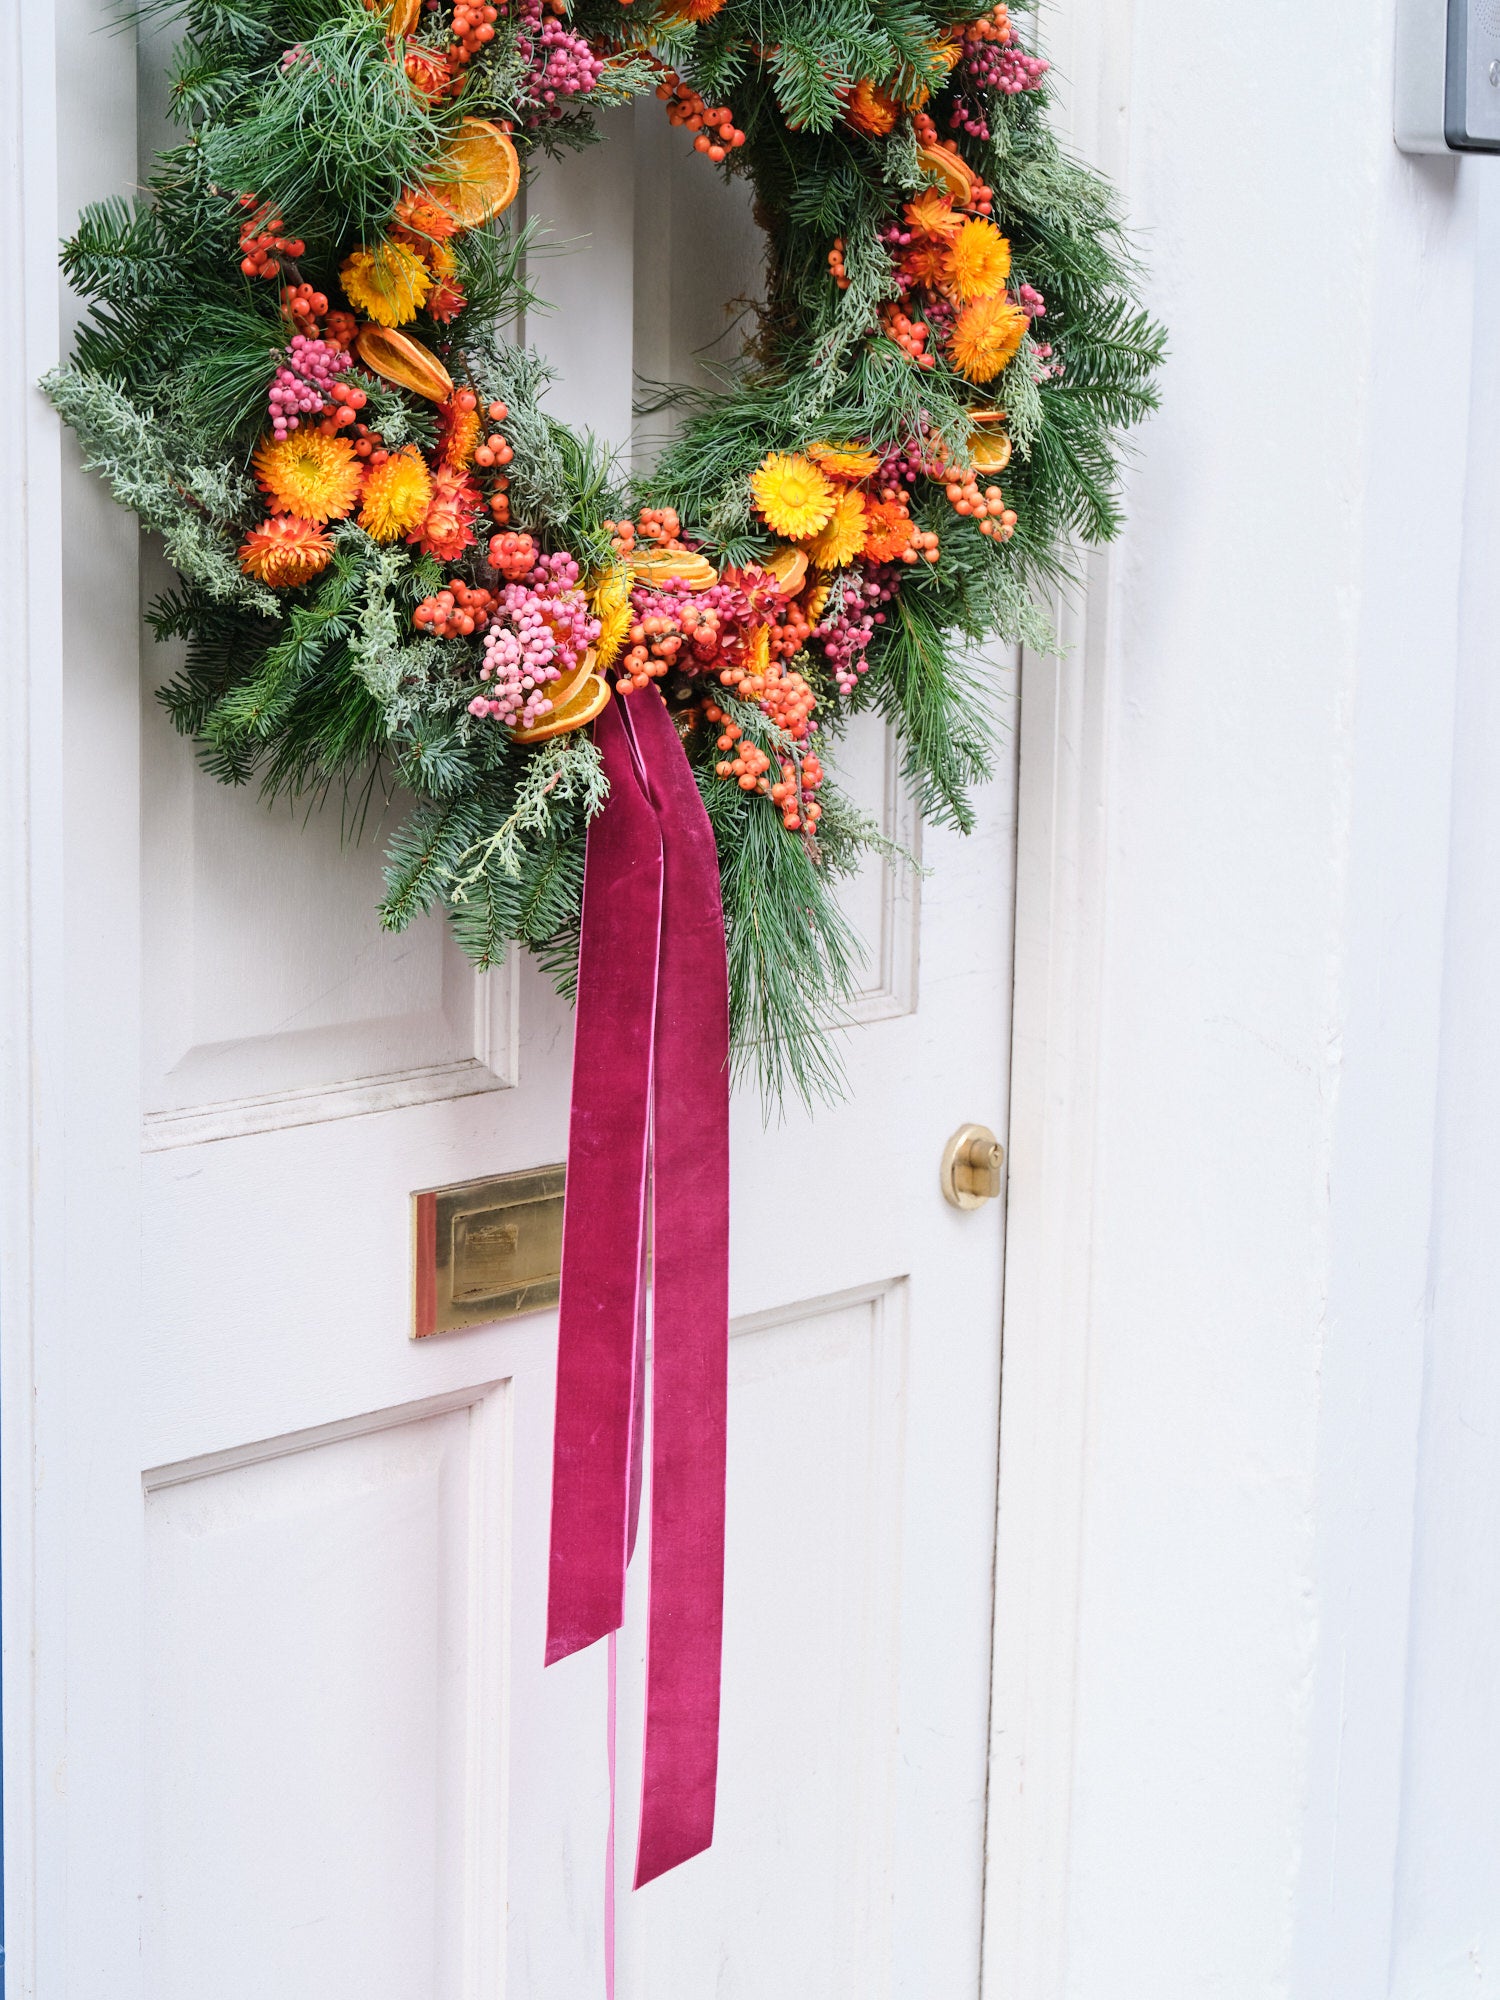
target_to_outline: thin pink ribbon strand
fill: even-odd
[[[653,1261],[652,1480],[646,1712],[637,1888],[711,1844],[716,1790],[722,1645],[728,1308],[728,981],[716,847],[697,784],[660,694],[652,687],[610,704],[595,727],[611,797],[590,827],[586,861],[560,1313],[547,1654],[549,1663],[619,1630],[640,1489],[643,1264],[647,1194],[651,1199]],[[607,1980],[613,1980],[612,1875],[607,1914]]]

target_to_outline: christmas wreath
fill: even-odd
[[[974,650],[993,637],[1047,644],[1046,602],[1076,543],[1114,533],[1119,435],[1150,409],[1162,336],[1133,299],[1131,261],[1108,186],[1061,151],[1048,126],[1048,66],[1024,46],[1006,9],[950,0],[397,0],[186,0],[170,95],[184,141],[159,158],[145,198],[90,207],[64,251],[64,271],[91,311],[47,392],[121,502],[159,535],[180,581],[148,613],[154,635],[183,649],[161,699],[216,778],[281,794],[377,783],[410,802],[391,842],[382,923],[396,931],[439,903],[478,967],[524,944],[567,991],[576,976],[586,833],[608,790],[593,723],[606,705],[656,683],[686,751],[717,842],[736,1050],[770,1092],[827,1090],[838,1074],[826,1037],[859,955],[834,887],[879,835],[839,791],[829,754],[849,713],[873,706],[896,728],[908,779],[926,816],[963,828],[995,740],[993,671]],[[715,392],[682,398],[681,426],[645,479],[623,483],[605,446],[546,415],[544,362],[504,333],[527,298],[526,234],[507,214],[535,154],[591,142],[598,109],[652,91],[712,170],[749,174],[768,249],[765,301],[745,360]]]

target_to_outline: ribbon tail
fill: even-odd
[[[653,1316],[650,1595],[642,1808],[635,1883],[639,1887],[711,1845],[715,1813],[722,1653],[728,1344],[729,1022],[727,963],[716,843],[698,787],[666,708],[654,686],[631,696],[629,716],[661,830],[664,870],[661,957],[656,1016],[653,1142]]]
[[[546,1658],[549,1665],[618,1629],[623,1620],[627,1544],[630,1537],[634,1413],[642,1354],[645,1203],[663,883],[661,836],[619,702],[612,702],[597,719],[596,738],[610,785],[609,801],[589,826],[586,855],[562,1260]]]

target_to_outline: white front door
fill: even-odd
[[[571,1019],[529,963],[476,980],[435,920],[398,940],[378,933],[379,828],[347,845],[337,801],[309,818],[208,781],[150,697],[165,661],[139,634],[137,532],[60,448],[47,413],[32,411],[28,658],[32,847],[26,851],[32,1189],[8,1295],[31,1329],[8,1359],[7,1679],[12,1991],[52,2000],[585,2000],[602,1993],[606,1778],[604,1649],[542,1671],[555,1315],[411,1341],[411,1192],[563,1158]],[[1000,1204],[960,1215],[939,1198],[942,1143],[969,1118],[1005,1132],[1015,789],[1007,771],[985,796],[974,836],[926,835],[920,899],[899,868],[874,866],[849,893],[872,949],[842,1107],[764,1127],[755,1100],[735,1104],[729,1545],[720,1814],[713,1851],[631,1897],[640,1623],[621,1644],[620,1993],[632,2000],[944,2000],[978,1991],[999,1366]],[[617,118],[603,147],[546,171],[531,203],[570,253],[537,264],[536,281],[564,310],[527,330],[559,360],[558,414],[627,440],[633,373],[683,372],[705,335],[702,243],[714,243],[728,282],[747,240],[738,209],[651,101]],[[131,50],[60,0],[57,133],[28,125],[30,371],[46,365],[53,242],[83,201],[123,190],[136,170]],[[910,832],[887,739],[867,722],[845,757],[857,791],[898,838]]]

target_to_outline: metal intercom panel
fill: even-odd
[[[1500,152],[1500,0],[1399,0],[1396,81],[1396,141],[1408,153]]]

